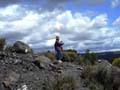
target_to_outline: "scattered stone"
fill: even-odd
[[[63,72],[64,74],[63,70],[57,70],[57,72],[62,74]]]
[[[18,90],[28,90],[28,89],[27,85],[22,85],[22,87],[17,89]]]
[[[45,69],[46,68],[45,65],[38,60],[33,61],[33,63],[40,69]]]
[[[77,67],[78,70],[83,70],[83,67]]]

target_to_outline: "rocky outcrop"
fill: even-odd
[[[90,82],[88,82],[86,83],[90,84],[95,82],[102,86],[101,90],[120,90],[120,69],[111,65],[108,61],[104,60],[103,60],[101,61],[95,65],[92,66],[90,65],[86,67],[85,68],[82,73],[82,78],[83,78]],[[91,86],[95,88],[96,86],[92,85],[94,86]]]
[[[103,79],[103,81],[106,85],[107,87],[107,84],[109,88],[110,86],[112,87],[108,90],[120,90],[120,69],[111,65],[109,62],[104,60],[103,62],[102,60],[100,64],[98,64],[98,67],[103,69],[103,71],[104,75],[102,79]],[[99,70],[100,70],[100,69],[99,68]],[[98,70],[98,72],[99,72],[99,71]],[[104,76],[105,76],[105,77],[104,78]],[[99,79],[99,81],[100,81],[100,80]]]
[[[57,80],[60,79],[64,76],[69,76],[73,78],[77,84],[73,85],[73,86],[70,84],[75,90],[89,90],[86,88],[82,86],[84,86],[82,82],[81,81],[81,76],[80,78],[81,71],[81,67],[78,65],[77,65],[70,63],[64,62],[60,64],[61,63],[54,64],[51,60],[44,56],[37,56],[33,58],[35,59],[31,58],[28,54],[13,53],[5,52],[0,52],[0,90],[48,90],[49,87],[49,90],[58,90],[53,86],[56,85],[56,87],[59,81]],[[64,83],[64,86],[62,83],[64,82],[62,81],[61,85],[65,88],[68,90],[69,86]],[[66,89],[62,89],[62,90],[66,90]],[[67,83],[69,83],[68,81]],[[68,80],[69,82],[69,79]],[[52,89],[53,88],[55,89]],[[73,89],[70,89],[71,90]]]
[[[32,49],[26,44],[25,43],[20,41],[16,41],[13,46],[15,52],[20,53],[32,53]]]

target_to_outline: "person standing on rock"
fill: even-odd
[[[60,40],[59,36],[56,36],[56,40],[54,46],[56,53],[56,57],[59,63],[60,62],[61,63],[62,62],[61,59],[62,55],[61,57],[61,52],[63,48],[62,49],[62,45],[65,44],[59,41]]]

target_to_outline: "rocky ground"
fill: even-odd
[[[81,76],[82,76],[81,74],[84,69],[82,66],[74,63],[66,62],[58,63],[54,61],[52,61],[46,57],[44,56],[28,54],[22,54],[12,53],[3,51],[1,52],[0,53],[0,90],[90,90],[84,83],[84,81]],[[117,74],[120,73],[120,68],[117,72],[116,80],[120,80],[120,76]],[[63,79],[63,81],[59,81],[62,77]],[[120,85],[119,81],[117,84],[118,86]],[[119,86],[118,88],[115,90],[120,90]],[[68,80],[70,82],[68,82],[64,79]],[[66,79],[68,77],[69,77],[69,80],[67,79]],[[61,88],[57,89],[59,88],[57,87],[63,87]],[[93,89],[96,90],[100,90],[98,89]],[[65,79],[64,77],[65,75],[66,77]],[[64,85],[62,84],[65,83]]]
[[[48,84],[54,84],[58,78],[62,78],[63,75],[68,75],[72,77],[76,80],[77,83],[75,87],[76,90],[88,90],[88,89],[84,87],[83,82],[82,84],[80,76],[82,69],[82,67],[78,66],[80,65],[77,65],[70,63],[67,62],[59,63],[52,62],[51,60],[44,56],[35,56],[35,60],[30,54],[22,54],[12,53],[4,52],[0,52],[0,90],[44,90],[53,86]]]

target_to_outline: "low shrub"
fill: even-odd
[[[120,68],[120,58],[117,58],[113,60],[112,65]]]
[[[84,63],[87,64],[95,64],[95,63],[97,60],[97,54],[95,53],[90,53],[90,50],[86,50],[86,52],[84,56]]]
[[[71,63],[72,62],[77,60],[78,55],[74,52],[67,52],[70,58]]]
[[[92,65],[88,65],[86,66],[85,67],[83,71],[82,70],[81,77],[84,79],[89,79],[89,77],[92,71],[93,67]]]
[[[70,60],[70,57],[67,52],[62,52],[62,61],[69,62],[70,62],[71,58]]]
[[[89,87],[90,90],[104,90],[104,89],[103,85],[100,84],[96,82],[90,82],[88,87]]]
[[[77,53],[68,51],[64,51],[63,53],[62,51],[62,59],[63,61],[72,62],[76,61],[78,58],[78,57]]]
[[[75,90],[75,87],[76,83],[73,77],[68,75],[64,75],[62,76],[57,76],[55,77],[55,81],[51,83],[49,82],[51,81],[45,81],[45,85],[44,90]]]
[[[54,53],[50,52],[46,52],[42,54],[44,55],[50,59],[52,60],[56,60],[56,57]]]
[[[77,51],[73,49],[69,49],[67,50],[63,50],[66,52],[72,52],[77,54]]]
[[[77,59],[78,64],[82,64],[84,61],[84,57],[80,56],[78,56]]]
[[[3,50],[6,43],[6,42],[5,38],[0,38],[0,50]]]
[[[90,88],[93,88],[90,90],[101,90],[99,89],[94,89],[100,86],[99,85],[100,85],[101,88],[101,84],[104,88],[104,90],[112,90],[113,86],[113,80],[112,76],[111,72],[112,74],[110,67],[109,66],[105,66],[103,63],[103,65],[101,64],[99,65],[90,65],[86,66],[82,73],[81,77],[86,80],[90,82],[88,82],[88,87],[90,85]],[[97,84],[94,86],[93,85],[91,86],[90,84],[94,82],[95,82],[99,83]],[[95,86],[97,85],[98,85],[99,86]]]

